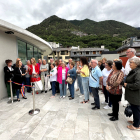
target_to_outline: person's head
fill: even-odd
[[[122,62],[120,61],[114,61],[112,67],[112,69],[116,71],[117,70],[121,70],[122,68]]]
[[[70,65],[70,69],[72,69],[74,67],[75,63],[73,62],[74,61],[70,62],[69,67]]]
[[[8,59],[9,60],[5,60],[6,65],[10,67],[12,66],[12,60]]]
[[[31,58],[31,63],[32,65],[36,65],[36,61],[35,58]]]
[[[66,67],[66,63],[63,61],[61,64],[62,68],[65,68]]]
[[[88,62],[86,57],[82,57],[81,56],[80,61],[81,66],[87,65],[88,67]]]
[[[55,67],[55,63],[52,63],[51,65],[51,69],[53,69]]]
[[[137,51],[133,48],[129,48],[126,52],[126,54],[129,59],[135,56],[136,52]]]
[[[54,61],[52,57],[50,60],[51,65],[53,62],[54,64]]]
[[[104,63],[108,60],[105,58],[104,58],[102,59],[102,63]]]
[[[94,59],[92,59],[91,62],[91,67],[94,68],[98,65],[98,61]]]
[[[41,64],[42,64],[42,60],[40,59],[38,59],[38,63]]]
[[[22,65],[22,64],[21,60],[20,60],[16,62],[16,67],[21,67]]]
[[[59,65],[59,61],[57,60],[55,60],[55,65],[58,66]]]
[[[30,65],[30,60],[27,60],[26,63],[28,65]]]
[[[61,65],[63,61],[62,59],[59,59],[59,65]]]
[[[69,65],[72,61],[72,60],[70,57],[69,61]]]
[[[99,62],[98,60],[98,64],[100,67],[102,63],[101,59]]]
[[[130,68],[133,69],[134,69],[139,66],[140,68],[140,59],[138,58],[131,58],[129,62],[130,62]]]
[[[22,59],[18,58],[17,57],[16,62],[21,60]]]
[[[105,63],[105,68],[108,70],[110,70],[112,67],[113,62],[111,60],[107,60]]]
[[[46,65],[46,60],[44,58],[42,61],[43,65]]]

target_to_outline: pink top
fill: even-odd
[[[62,83],[62,67],[59,67],[58,70],[57,76],[57,80],[61,85]],[[65,68],[65,72],[66,70],[65,77],[65,84],[67,84],[66,80],[67,78],[67,74],[69,69],[66,67]]]

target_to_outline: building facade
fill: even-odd
[[[27,62],[25,61],[32,58],[30,57],[35,57],[36,59],[41,58],[42,55],[47,55],[51,53],[52,52],[52,48],[50,44],[44,40],[37,36],[33,34],[28,31],[21,28],[5,21],[1,20],[0,21],[0,84],[0,99],[7,97],[7,93],[6,88],[4,81],[4,71],[3,69],[5,65],[5,60],[10,59],[15,63],[17,58],[19,57],[23,63],[24,64]]]

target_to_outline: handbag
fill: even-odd
[[[127,117],[131,117],[132,116],[132,112],[131,105],[127,105],[127,107],[125,109],[124,113],[126,116]]]
[[[66,82],[70,84],[72,84],[74,80],[71,79],[73,78],[67,77]]]

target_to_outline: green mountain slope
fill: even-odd
[[[140,34],[140,30],[120,22],[115,21],[111,20],[107,21],[97,22],[87,19],[83,20],[72,20],[68,21],[64,19],[62,19],[54,15],[42,21],[40,24],[31,26],[27,28],[27,30],[39,36],[45,40],[51,42],[57,42],[61,43],[64,47],[72,46],[89,47],[100,47],[101,45],[105,45],[105,47],[111,50],[114,50],[121,46],[123,40],[127,38],[128,37],[135,36],[139,36]],[[113,37],[114,34],[117,34],[118,36]]]

